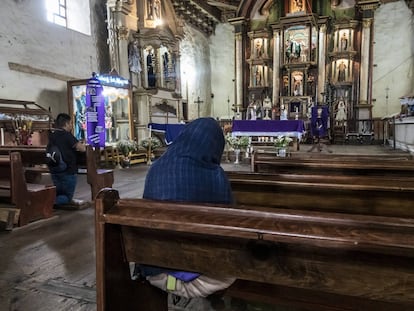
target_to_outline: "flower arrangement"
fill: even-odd
[[[274,141],[274,146],[277,148],[284,148],[288,147],[289,144],[292,140],[293,139],[287,136],[278,136]]]
[[[117,143],[117,147],[124,157],[128,157],[131,152],[137,150],[137,146],[138,147],[136,142],[131,140],[121,140]]]
[[[234,137],[230,134],[232,133],[227,133],[226,138],[227,143],[234,149],[246,149],[249,145],[249,137],[245,136],[238,137]]]
[[[155,150],[161,147],[162,145],[161,141],[158,138],[154,137],[150,137],[143,139],[141,142],[141,146],[147,150],[148,150],[151,145],[151,150]]]

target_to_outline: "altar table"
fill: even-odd
[[[300,140],[305,131],[304,120],[234,120],[232,127],[232,136],[263,136],[267,137],[271,136],[275,137],[280,136],[296,137],[299,141]]]
[[[186,124],[165,124],[153,123],[149,123],[147,127],[151,129],[151,131],[161,132],[165,133],[165,141],[167,145],[171,144],[175,138],[179,135],[184,128]]]

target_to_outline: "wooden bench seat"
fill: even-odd
[[[97,310],[141,310],[150,311],[167,310],[165,293],[145,283],[131,280],[129,270],[129,261],[188,271],[196,271],[210,276],[233,277],[238,279],[224,294],[251,300],[290,307],[301,307],[307,310],[411,310],[414,306],[414,243],[414,219],[389,217],[342,214],[246,206],[214,206],[203,204],[184,204],[136,199],[120,199],[117,190],[105,189],[98,194],[96,203]]]
[[[235,199],[238,204],[257,205],[295,209],[301,209],[319,211],[327,211],[341,213],[401,217],[414,217],[413,199],[414,195],[414,178],[397,178],[399,177],[381,179],[371,176],[355,176],[283,174],[246,173],[227,172]]]
[[[19,218],[19,225],[22,226],[34,220],[51,217],[53,214],[53,207],[56,196],[56,190],[55,186],[51,185],[28,183],[26,181],[25,173],[20,152],[11,152],[9,157],[5,156],[1,156],[0,161],[0,182],[1,196],[5,197],[20,211]]]

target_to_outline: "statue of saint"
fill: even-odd
[[[280,120],[288,120],[287,113],[287,108],[286,110],[284,103],[283,105],[282,103],[281,108]]]
[[[347,67],[344,61],[342,61],[338,66],[338,82],[342,82],[346,81],[346,69]]]
[[[137,40],[134,41],[129,43],[128,48],[128,60],[129,70],[134,73],[140,73],[142,69],[141,66],[141,62],[140,53]]]
[[[339,125],[343,123],[347,120],[347,112],[346,105],[342,97],[338,102],[337,108],[337,112],[335,118],[336,124]]]
[[[261,58],[262,56],[262,42],[259,40],[257,40],[256,43],[256,58]]]
[[[153,10],[155,19],[161,19],[161,1],[159,0],[154,0],[153,6]]]
[[[156,77],[154,65],[154,56],[152,53],[152,51],[149,51],[148,55],[147,53],[147,67],[148,85],[150,87],[155,87],[156,85]]]
[[[340,45],[341,51],[346,51],[348,47],[348,39],[346,33],[344,32],[340,40]]]
[[[255,86],[262,86],[262,75],[258,67],[257,68],[255,74],[255,82],[256,82]]]

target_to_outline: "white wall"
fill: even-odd
[[[181,64],[181,79],[182,95],[185,102],[188,92],[188,118],[191,120],[198,117],[198,106],[195,102],[199,99],[204,102],[200,104],[200,117],[211,116],[211,78],[210,51],[207,38],[198,31],[191,27],[185,27],[184,30],[185,33],[184,38],[180,43]]]
[[[98,71],[95,38],[47,22],[44,0],[28,1],[1,0],[0,6],[0,98],[33,101],[47,109],[50,106],[54,115],[60,112],[67,112],[67,97],[65,77],[77,79],[82,79],[90,77],[92,71]],[[26,67],[31,73],[17,71],[9,68],[9,63],[15,63]],[[93,5],[100,0],[91,0],[91,13]],[[92,33],[94,33],[94,27],[92,23]]]
[[[232,117],[235,113],[231,110],[231,106],[235,103],[235,90],[234,92],[235,82],[232,80],[235,79],[235,50],[234,27],[229,24],[221,24],[216,27],[215,34],[211,37],[210,48],[210,57],[212,77],[211,83],[212,93],[214,94],[214,98],[212,98],[212,107],[211,112],[213,117],[224,118]]]
[[[394,113],[399,112],[401,108],[399,98],[400,97],[414,92],[414,20],[412,11],[407,6],[404,0],[399,0],[401,1],[383,4],[376,10],[374,26],[374,46],[373,61],[374,65],[373,72],[373,99],[375,99],[373,110],[373,117],[380,117]],[[388,95],[388,107],[386,104],[386,88],[389,88]]]

